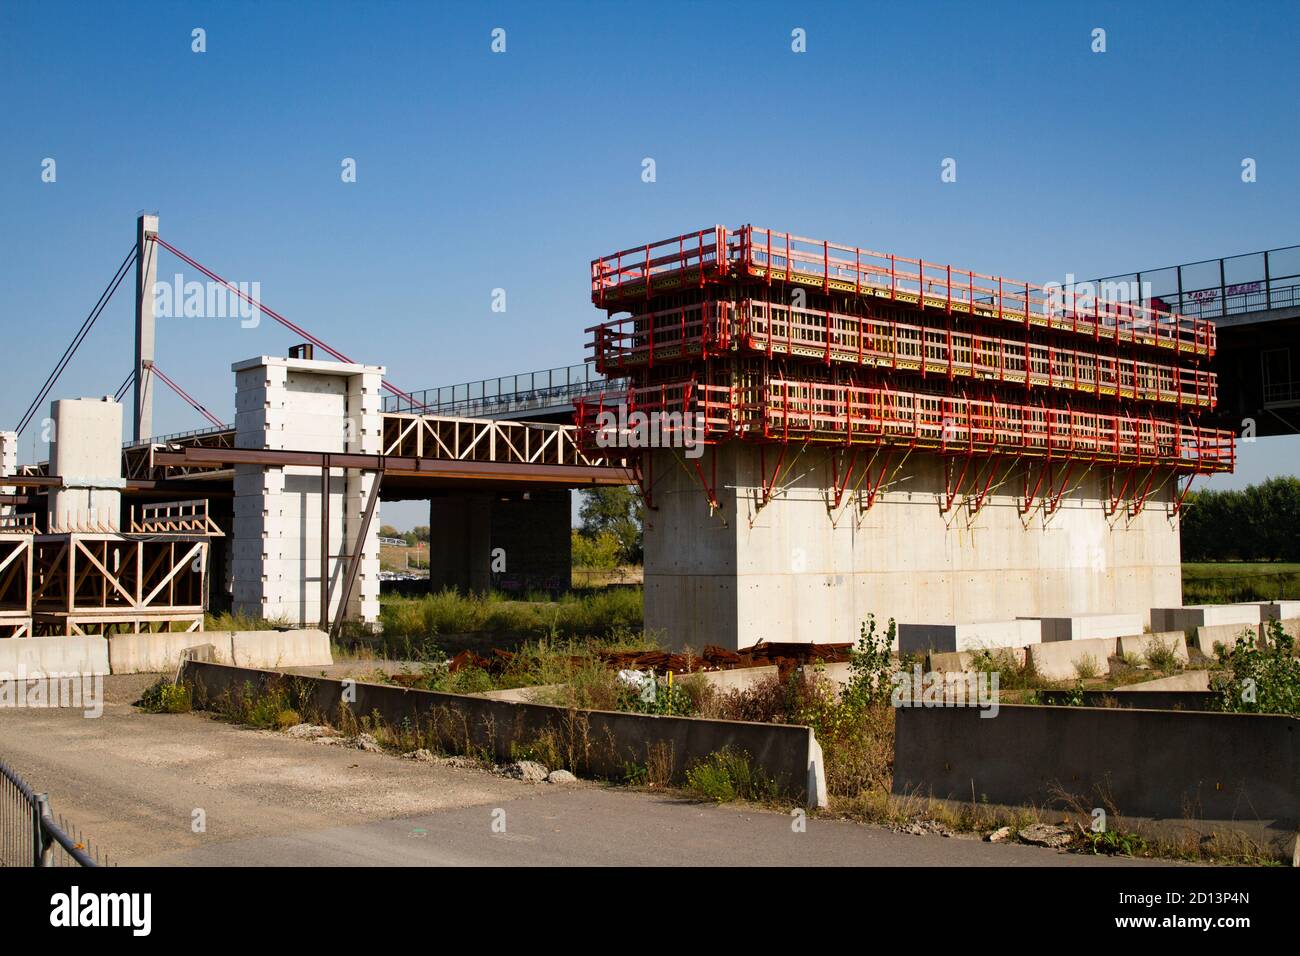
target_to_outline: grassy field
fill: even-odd
[[[1182,565],[1183,598],[1185,605],[1214,604],[1285,599],[1300,599],[1300,563],[1276,563],[1220,562],[1216,563],[1186,563]]]
[[[639,586],[568,592],[555,602],[542,593],[521,601],[498,594],[462,595],[451,589],[417,598],[386,596],[380,605],[384,642],[395,650],[403,649],[415,657],[435,648],[451,655],[462,649],[507,648],[529,638],[567,639],[612,636],[622,638],[642,630],[642,593]],[[475,635],[468,641],[462,635]]]

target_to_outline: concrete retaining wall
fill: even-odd
[[[110,674],[108,642],[101,636],[54,636],[43,637],[15,638],[0,640],[0,679],[6,674],[13,676],[24,675],[30,677],[42,674],[81,675]]]
[[[270,686],[292,686],[322,718],[337,723],[345,706],[354,716],[377,716],[392,727],[406,723],[437,735],[445,746],[486,751],[502,762],[513,758],[512,745],[529,743],[548,736],[558,741],[563,752],[570,753],[574,771],[621,780],[629,763],[646,765],[659,746],[671,761],[673,780],[683,780],[690,764],[724,748],[749,753],[751,762],[785,791],[810,807],[826,805],[825,775],[820,747],[809,727],[594,711],[575,711],[536,703],[510,702],[389,686],[301,676],[202,662],[186,662],[182,679],[194,689],[195,706],[206,706],[251,684],[255,692]],[[344,706],[345,684],[356,698]]]
[[[1126,820],[1148,821],[1168,828],[1241,832],[1291,858],[1300,808],[1300,719],[1285,716],[1129,709],[1003,705],[995,719],[983,719],[975,708],[899,708],[893,793],[969,802],[973,798],[1007,806],[1062,807],[1054,788],[1063,788],[1089,808],[1110,802]]]

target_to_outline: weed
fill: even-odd
[[[686,780],[688,789],[703,799],[721,803],[741,799],[759,801],[776,799],[778,789],[759,769],[751,765],[747,752],[726,749],[710,754],[687,769]]]
[[[173,714],[190,712],[192,708],[192,690],[184,684],[178,685],[168,678],[162,678],[145,690],[137,704],[143,710],[150,713],[164,713]]]

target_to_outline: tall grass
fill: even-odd
[[[573,592],[562,596],[559,601],[537,600],[513,600],[496,593],[464,595],[449,589],[418,598],[395,597],[384,601],[381,608],[384,638],[408,641],[417,647],[441,635],[477,633],[514,633],[526,636],[563,638],[601,635],[619,631],[639,631],[642,625],[642,593],[640,589],[618,588],[581,593]]]
[[[1224,562],[1220,563],[1185,563],[1182,567],[1183,600],[1185,604],[1220,604],[1300,598],[1300,564],[1274,563]]]

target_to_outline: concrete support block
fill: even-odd
[[[1156,632],[1177,630],[1189,632],[1201,626],[1209,627],[1223,625],[1258,625],[1262,619],[1262,605],[1255,603],[1151,608],[1151,629]]]
[[[1125,636],[1140,635],[1143,631],[1142,615],[1137,614],[1094,614],[1066,617],[1036,617],[1042,624],[1042,642],[1102,638],[1117,638]]]
[[[22,676],[31,677],[43,675],[102,675],[110,673],[108,644],[105,638],[96,636],[56,636],[0,640],[0,680]]]
[[[52,436],[49,466],[50,475],[63,478],[63,487],[49,490],[46,528],[51,531],[121,531],[121,490],[124,486],[121,465],[122,406],[110,398],[57,400],[51,404]]]
[[[1283,621],[1296,619],[1300,619],[1300,601],[1277,601],[1260,604],[1262,620],[1267,621],[1279,620]]]
[[[108,657],[110,672],[114,674],[153,673],[174,672],[184,651],[189,651],[195,659],[229,664],[233,662],[229,632],[203,632],[199,633],[150,633],[113,635],[108,638]]]
[[[1258,639],[1261,629],[1261,623],[1248,624],[1232,623],[1195,627],[1194,637],[1189,638],[1203,655],[1215,659],[1217,646],[1222,646],[1230,650],[1234,647],[1237,639],[1244,636],[1252,643]]]
[[[950,673],[970,671],[974,665],[975,653],[968,651],[960,652],[940,652],[930,654],[928,660],[928,669],[933,671]],[[1017,666],[1024,666],[1027,653],[1027,647],[1001,648],[997,650],[997,654],[1010,656]]]
[[[1063,641],[1036,644],[1026,649],[1037,673],[1047,680],[1070,680],[1081,676],[1079,672],[1091,665],[1092,674],[1102,676],[1109,672],[1109,658],[1117,652],[1117,638],[1094,638],[1085,640]]]
[[[239,667],[270,668],[296,666],[325,666],[333,663],[328,635],[317,628],[286,631],[270,630],[229,632],[233,663]]]
[[[1041,642],[1041,625],[1037,619],[1016,619],[1018,620],[959,624],[898,624],[898,650],[900,654],[967,651],[987,649],[1024,647]]]
[[[1182,631],[1170,631],[1132,636],[1119,636],[1118,641],[1118,653],[1122,656],[1132,655],[1145,661],[1153,645],[1164,648],[1172,652],[1178,660],[1186,663],[1189,659],[1186,636]]]

